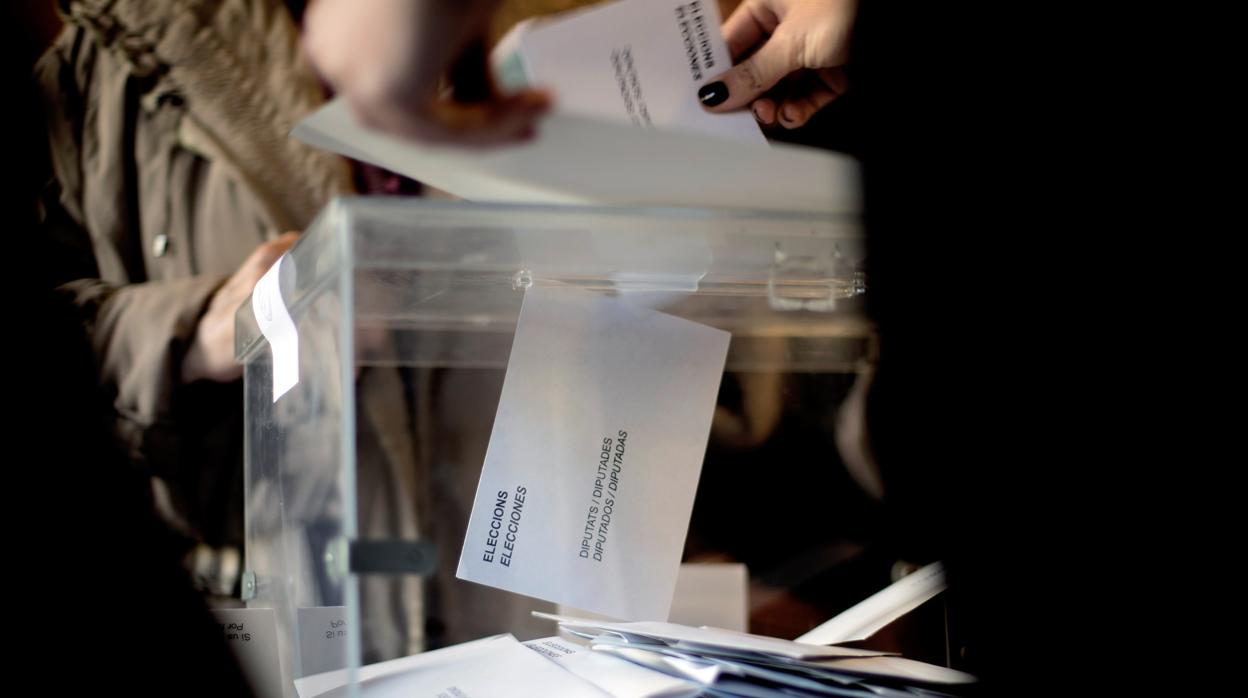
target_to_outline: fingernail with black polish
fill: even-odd
[[[699,89],[698,96],[703,105],[710,107],[716,106],[724,102],[728,97],[728,89],[724,82],[719,81],[708,84]]]

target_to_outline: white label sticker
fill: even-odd
[[[574,289],[535,288],[527,290],[457,574],[459,578],[624,619],[667,619],[730,338],[729,333],[612,298]]]
[[[285,254],[258,280],[252,294],[253,311],[260,330],[271,347],[273,383],[273,401],[275,402],[299,382],[299,344],[297,330],[283,300],[280,285],[280,274]]]
[[[276,619],[273,609],[259,608],[255,609],[213,609],[213,615],[221,630],[226,643],[234,653],[244,674],[248,679],[257,698],[282,698],[283,694],[281,669],[278,652],[276,632]]]
[[[297,614],[299,633],[299,645],[303,676],[311,675],[344,668],[347,663],[347,639],[349,631],[346,619],[346,608],[341,606],[297,608]]]

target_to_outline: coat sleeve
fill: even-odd
[[[212,278],[193,277],[185,279],[118,286],[93,278],[77,279],[61,286],[59,290],[69,295],[87,328],[94,353],[101,387],[111,397],[116,413],[118,432],[134,456],[144,460],[174,447],[172,440],[178,429],[176,417],[176,398],[179,391],[181,364],[196,327],[220,281]]]
[[[100,254],[113,259],[138,260],[132,248],[139,233],[119,224],[128,235],[92,234],[84,194],[88,188],[88,169],[103,156],[99,152],[88,158],[94,142],[84,137],[88,122],[101,118],[91,88],[105,77],[96,73],[103,71],[81,29],[70,28],[35,69],[47,125],[47,146],[37,171],[44,181],[39,198],[40,251],[46,283],[70,299],[91,341],[99,385],[115,407],[118,434],[135,459],[154,465],[164,459],[177,431],[175,423],[181,363],[197,325],[223,278],[198,276],[164,281],[147,281],[134,263],[112,264],[112,275],[101,273]],[[117,220],[124,220],[125,197],[119,192],[115,204]]]

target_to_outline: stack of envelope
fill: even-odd
[[[358,695],[370,698],[547,698],[685,698],[695,696],[758,698],[802,696],[831,696],[904,698],[964,695],[977,679],[963,672],[904,658],[894,654],[841,646],[837,644],[864,639],[945,589],[943,564],[936,562],[910,574],[793,641],[716,628],[655,621],[621,622],[533,612],[534,616],[553,621],[572,640],[557,636],[522,643],[506,634],[361,668],[354,675],[342,669],[295,680],[299,698]],[[351,693],[351,682],[357,682],[358,693]]]
[[[295,680],[299,698],[359,695],[366,698],[558,698],[689,698],[695,696],[762,698],[802,696],[894,697],[899,698],[958,696],[976,679],[962,672],[879,652],[843,647],[815,645],[706,627],[695,627],[663,622],[611,622],[534,613],[557,622],[562,631],[587,642],[583,645],[557,636],[521,643],[507,634],[365,667],[352,676],[344,669]]]
[[[809,644],[706,627],[697,628],[664,622],[639,622],[617,623],[534,613],[557,622],[563,631],[587,641],[593,652],[621,659],[649,670],[682,681],[687,692],[652,693],[648,696],[692,695],[757,697],[784,696],[928,696],[957,695],[976,680],[970,674],[885,653],[852,648]]]

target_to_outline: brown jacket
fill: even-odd
[[[176,408],[181,357],[211,294],[257,244],[286,230],[302,230],[331,195],[348,187],[345,163],[288,138],[290,126],[322,100],[317,84],[299,59],[296,27],[281,2],[166,0],[84,0],[68,3],[66,29],[36,67],[47,115],[51,181],[43,199],[45,226],[60,247],[63,289],[73,294],[92,333],[103,387],[113,396],[120,432],[136,459],[155,464],[177,452]]]
[[[200,538],[216,546],[242,546],[242,392],[239,385],[179,384],[181,360],[212,294],[257,245],[287,230],[303,230],[332,195],[349,190],[350,172],[344,160],[306,147],[288,136],[292,125],[322,101],[321,89],[299,55],[297,30],[282,0],[77,0],[63,3],[67,26],[35,68],[47,124],[47,183],[41,198],[41,226],[53,245],[58,287],[74,298],[93,343],[100,383],[115,406],[116,430],[135,460],[167,485],[173,512]],[[410,473],[413,453],[408,432],[373,418],[360,421],[361,449],[375,453],[360,469],[361,534],[371,537],[414,537]],[[377,619],[363,643],[370,662],[418,650],[421,640],[419,588],[413,580],[377,577],[363,580],[364,613]],[[380,387],[361,399],[366,414],[386,414],[377,401],[395,411],[397,377],[373,371],[366,378]]]

